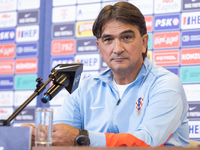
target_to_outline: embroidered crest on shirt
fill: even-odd
[[[136,102],[136,108],[138,116],[141,114],[141,110],[143,103],[143,98],[140,97]]]

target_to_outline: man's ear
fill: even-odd
[[[148,45],[148,41],[149,37],[148,34],[144,34],[142,37],[143,44],[143,48],[142,52],[145,53]]]

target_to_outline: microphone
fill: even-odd
[[[64,88],[71,94],[78,86],[80,79],[83,68],[83,64],[78,62],[73,62],[75,63],[67,64],[59,64],[50,71],[52,72],[49,76],[49,78],[51,78],[53,82],[53,84],[47,91],[44,95],[42,99],[40,100],[44,103],[46,103],[51,100],[55,96]]]

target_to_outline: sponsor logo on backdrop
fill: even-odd
[[[26,108],[24,109],[18,114],[14,120],[16,122],[25,122],[23,121],[28,122],[30,121],[31,122],[35,121],[35,109],[33,108]]]
[[[13,91],[0,91],[0,105],[1,107],[8,106],[13,106],[13,94],[14,96]]]
[[[92,38],[88,39],[77,39],[77,49],[76,47],[77,53],[78,53],[85,52],[83,53],[88,52],[98,52],[98,48],[96,44],[96,39]]]
[[[189,121],[189,138],[200,138],[200,121]]]
[[[22,90],[31,89],[35,89],[36,87],[36,81],[37,75],[35,74],[30,74],[26,75],[15,75],[15,80],[14,84],[15,90]]]
[[[177,68],[165,68],[168,70],[178,76],[179,76],[179,69]]]
[[[98,54],[89,54],[87,55],[76,55],[75,57],[75,61],[77,61],[83,63],[83,70],[99,70],[100,64],[100,55]]]
[[[106,63],[102,57],[101,58],[101,69],[106,69],[108,67]]]
[[[52,55],[57,55],[70,54],[74,54],[74,49],[75,43],[74,39],[69,39],[71,40],[58,40],[52,41],[51,54]]]
[[[193,67],[181,67],[181,72],[180,77],[182,78],[180,78],[182,83],[195,83],[200,82],[200,68],[199,66],[195,66]]]
[[[37,23],[39,22],[39,12],[37,9],[36,11],[32,11],[22,12],[18,12],[18,25],[25,25]]]
[[[9,77],[0,77],[0,90],[12,90],[13,88],[14,82],[13,81],[13,77],[11,76],[7,76]]]
[[[169,15],[159,16],[155,16],[155,25],[154,29],[157,30],[166,30],[179,29],[180,27],[180,16],[177,14],[173,14],[175,15]]]
[[[35,26],[25,26],[17,27],[16,32],[17,33],[16,40],[18,42],[24,42],[33,41],[37,41],[39,38],[39,26],[37,25],[33,25]]]
[[[195,10],[200,9],[200,0],[183,0],[182,4],[182,8],[184,11],[189,10]]]
[[[53,6],[58,6],[69,5],[76,4],[76,1],[69,1],[57,0],[53,0]]]
[[[92,28],[94,21],[89,21],[87,22],[77,22],[76,25],[76,36],[78,37],[93,36],[92,29]]]
[[[16,26],[17,16],[16,12],[7,12],[3,13],[0,13],[0,28],[8,27],[12,27]]]
[[[27,44],[18,44],[16,47],[16,55],[17,57],[22,56],[36,56],[38,52],[38,44],[36,43],[31,43]]]
[[[154,39],[153,37],[154,41],[154,48],[168,48],[179,47],[180,32],[166,32],[164,33],[154,33]]]
[[[195,46],[200,45],[200,31],[188,31],[184,32],[183,30],[182,35],[182,39],[181,37],[182,45],[183,46]]]
[[[147,51],[147,57],[150,59],[148,60],[152,60],[152,51],[147,50],[149,51]]]
[[[153,45],[153,38],[152,33],[148,33],[149,37],[148,44],[148,49],[152,49]]]
[[[8,29],[4,30],[0,30],[0,42],[11,41],[15,40],[15,29]]]
[[[16,10],[17,2],[17,0],[1,0],[0,3],[0,12],[5,11],[9,11]]]
[[[76,6],[69,6],[65,7],[54,7],[52,11],[52,22],[55,23],[60,22],[64,22],[75,21],[76,19]]]
[[[75,24],[73,23],[69,24],[67,24],[53,25],[52,37],[54,38],[69,37],[73,36],[75,35],[74,31],[75,33]]]
[[[100,11],[101,7],[101,3],[97,3],[95,4],[91,4],[81,5],[77,5],[77,15],[76,13],[77,19],[78,21],[83,20],[95,20],[97,18],[98,14]]]
[[[153,17],[151,16],[145,16],[146,25],[147,31],[147,32],[151,32],[153,27]]]
[[[2,61],[1,59],[0,64],[0,75],[9,74],[14,74],[14,60],[6,60]]]
[[[199,119],[200,117],[200,104],[189,104],[189,107],[187,115],[188,119]]]
[[[181,65],[189,65],[196,64],[200,64],[200,49],[198,48],[196,49],[182,49],[181,52]]]
[[[143,15],[153,14],[153,2],[154,4],[153,0],[141,0],[143,1],[139,0],[135,0],[131,1],[128,1],[137,7],[139,8]]]
[[[180,12],[181,8],[181,0],[158,0],[154,1],[154,12],[155,14],[164,13]]]
[[[181,26],[182,24],[181,28],[184,29],[192,29],[199,28],[200,24],[200,12],[197,12],[193,13],[195,12],[192,12],[188,13],[182,13],[182,22]]]
[[[164,51],[154,51],[153,54],[153,59],[156,63],[157,65],[166,66],[170,66],[179,65],[179,50],[168,50]]]
[[[200,101],[199,92],[200,94],[200,84],[185,84],[187,85],[183,85],[185,93],[186,93],[187,101]]]
[[[23,104],[30,96],[31,95],[34,93],[34,90],[28,90],[20,91],[22,90],[18,91],[14,91],[14,106],[17,107]],[[27,106],[27,107],[32,106],[36,106],[36,101],[37,103],[36,98],[36,96]]]
[[[0,45],[0,58],[14,58],[15,54],[15,44],[2,44],[4,45]]]
[[[18,8],[17,6],[18,10],[35,9],[36,9],[40,7],[40,0],[18,0]]]
[[[59,64],[69,64],[73,62],[74,62],[74,57],[66,57],[62,58],[58,57],[60,58],[54,58],[52,59],[51,68],[52,69]]]
[[[0,118],[3,119],[8,119],[10,117],[13,112],[13,108],[0,108]]]
[[[16,59],[16,66],[15,71],[17,74],[20,73],[37,73],[38,67],[38,59],[36,58],[31,58],[27,59]]]

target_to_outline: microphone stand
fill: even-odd
[[[49,75],[49,79],[44,83],[40,81],[42,81],[42,78],[38,78],[37,77],[36,82],[38,82],[36,86],[36,88],[34,92],[20,107],[14,111],[12,115],[6,120],[0,120],[0,126],[10,126],[10,122],[26,107],[34,98],[42,92],[43,92],[46,87],[47,84],[50,84],[48,83],[55,79],[55,74],[57,74],[57,71],[56,71],[54,72],[53,73]]]

